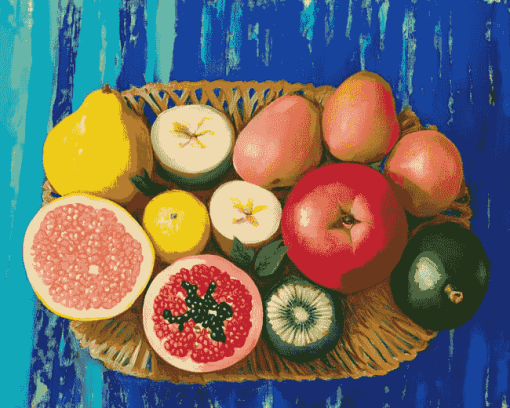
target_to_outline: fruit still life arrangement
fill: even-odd
[[[107,85],[87,95],[80,108],[56,125],[47,136],[42,156],[45,173],[44,204],[26,229],[23,252],[26,273],[36,295],[49,310],[72,321],[70,327],[82,346],[111,368],[135,376],[175,382],[200,383],[215,380],[338,378],[383,375],[416,356],[439,331],[456,328],[470,320],[480,306],[488,288],[490,264],[482,244],[469,227],[471,213],[460,152],[435,126],[424,128],[409,107],[397,114],[391,86],[377,73],[361,71],[346,79],[338,88],[274,82],[214,82],[151,84],[120,93]]]

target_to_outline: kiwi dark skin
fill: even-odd
[[[296,362],[306,362],[323,357],[337,345],[343,329],[343,323],[344,319],[342,306],[340,300],[335,297],[327,290],[315,284],[304,278],[294,276],[290,276],[285,278],[271,288],[265,296],[263,301],[264,307],[264,327],[263,334],[269,346],[280,356]],[[333,313],[331,325],[327,334],[318,341],[302,346],[291,345],[283,341],[274,331],[270,325],[266,309],[268,302],[273,294],[281,287],[289,284],[300,285],[324,292],[331,303],[333,307]]]
[[[481,242],[473,232],[452,222],[425,228],[412,237],[408,243],[398,264],[391,274],[390,285],[394,301],[401,311],[422,328],[434,331],[440,331],[452,329],[462,325],[471,319],[480,306],[487,291],[490,274],[489,260]]]

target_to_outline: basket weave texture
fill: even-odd
[[[182,371],[169,365],[154,352],[144,335],[142,319],[142,295],[129,310],[112,319],[88,322],[71,321],[71,329],[83,348],[88,348],[91,356],[103,362],[107,368],[143,378],[168,381],[175,383],[204,384],[211,381],[237,382],[262,379],[291,380],[335,379],[348,377],[379,376],[397,368],[401,362],[413,360],[419,351],[423,351],[436,333],[421,328],[404,315],[393,302],[388,278],[382,282],[366,290],[346,296],[342,301],[345,320],[342,339],[333,350],[321,359],[299,364],[280,357],[267,347],[262,337],[253,351],[244,359],[235,365],[222,371],[201,374]],[[285,81],[271,82],[231,82],[219,80],[215,81],[156,83],[122,92],[131,108],[150,121],[163,111],[174,106],[188,104],[208,104],[225,113],[230,117],[238,133],[259,110],[282,95],[299,94],[323,107],[336,88],[329,86],[315,87],[311,85],[291,84]],[[409,218],[410,236],[430,225],[453,221],[469,229],[472,213],[469,206],[470,197],[464,182],[459,195],[448,211],[433,218],[421,219]],[[425,129],[411,109],[405,108],[398,116],[401,133],[400,137],[419,130]],[[300,273],[288,258],[280,267],[284,270],[275,278],[262,281],[254,279],[262,291],[281,277]],[[55,199],[50,185],[47,181],[44,186],[43,205]],[[194,192],[207,205],[213,190]],[[221,254],[212,239],[203,253]],[[292,188],[277,191],[278,198],[283,202]],[[240,178],[232,170],[222,182]],[[155,274],[164,269],[167,265],[156,264]],[[332,159],[325,159],[322,165],[328,165]]]

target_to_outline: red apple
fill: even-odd
[[[379,172],[365,165],[349,163],[337,163],[314,170],[303,177],[296,185],[290,194],[283,208],[282,229],[284,244],[289,247],[288,255],[302,273],[315,282],[325,287],[345,293],[352,293],[369,287],[378,283],[388,277],[400,259],[408,238],[408,227],[405,213],[389,183]]]

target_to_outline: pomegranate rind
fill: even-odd
[[[139,223],[124,208],[110,200],[87,194],[76,193],[63,196],[54,200],[39,210],[29,224],[25,233],[23,245],[23,259],[28,279],[36,295],[47,308],[57,315],[72,320],[85,321],[100,320],[114,317],[129,309],[145,289],[152,275],[155,261],[155,253],[151,241]],[[102,308],[93,308],[79,311],[74,308],[70,308],[54,301],[50,295],[48,285],[43,282],[42,278],[35,268],[34,263],[35,253],[32,249],[35,237],[46,215],[56,208],[70,204],[81,204],[93,207],[95,209],[107,209],[114,213],[118,222],[124,226],[126,232],[141,244],[143,260],[140,267],[140,272],[130,292],[125,295],[117,305],[110,309]]]
[[[213,255],[198,255],[181,258],[159,273],[150,284],[144,299],[143,310],[143,324],[146,336],[151,346],[160,357],[169,364],[179,369],[191,372],[198,372],[203,373],[217,371],[230,367],[245,358],[255,347],[261,335],[263,324],[263,309],[261,296],[257,287],[249,275],[229,261],[219,256]],[[172,356],[164,347],[164,339],[159,339],[156,334],[152,317],[154,310],[154,303],[162,287],[169,281],[171,276],[178,274],[183,267],[189,270],[194,266],[203,264],[209,267],[214,266],[223,272],[228,273],[229,277],[240,281],[246,288],[252,297],[252,308],[250,314],[251,327],[243,347],[236,348],[233,355],[214,362],[200,363],[193,361],[190,353],[184,357]]]

